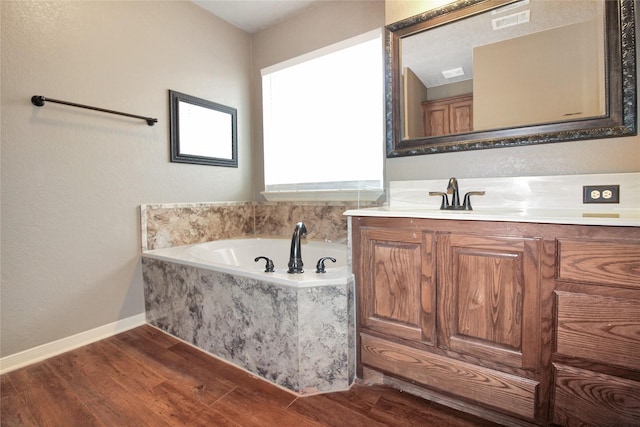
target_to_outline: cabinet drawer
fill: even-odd
[[[613,285],[635,289],[640,289],[640,243],[626,242],[596,241],[568,240],[561,239],[558,242],[558,268],[557,272],[559,280]]]
[[[640,382],[635,381],[562,365],[554,365],[555,389],[555,405],[553,411],[553,422],[565,426],[637,426],[640,419]]]
[[[556,291],[557,299],[557,352],[573,357],[585,358],[606,364],[613,364],[633,369],[640,369],[640,300],[626,299],[560,291]]]
[[[526,418],[531,420],[535,419],[535,411],[538,382],[474,365],[401,345],[393,342],[362,334],[361,339],[361,358],[363,364],[444,392],[451,393],[463,398]]]

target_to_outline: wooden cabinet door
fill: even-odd
[[[433,266],[434,239],[433,234],[414,230],[398,230],[383,228],[361,228],[361,246],[359,287],[360,317],[360,327],[383,333],[391,337],[398,337],[418,342],[431,343],[434,335],[433,300],[434,295],[433,278],[434,264]]]
[[[423,108],[424,122],[424,133],[426,137],[445,135],[450,133],[450,125],[449,121],[450,119],[449,106],[445,103],[429,103]]]
[[[518,368],[533,370],[538,368],[541,339],[539,292],[540,275],[539,262],[541,247],[541,239],[501,237],[491,237],[457,234],[440,234],[438,238],[437,269],[438,273],[437,294],[438,326],[438,347],[445,349]]]
[[[424,135],[427,137],[469,132],[473,130],[473,116],[472,112],[473,106],[473,99],[472,95],[463,95],[454,97],[431,101],[422,103],[424,128]]]
[[[472,107],[473,103],[472,99],[465,99],[450,104],[449,109],[449,113],[450,117],[449,121],[450,127],[450,132],[454,134],[468,132],[472,131],[472,125],[473,121],[472,112]]]

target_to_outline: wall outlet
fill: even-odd
[[[620,187],[619,185],[594,185],[590,186],[583,186],[583,203],[587,204],[600,203],[619,203]]]

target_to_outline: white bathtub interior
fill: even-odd
[[[332,285],[345,282],[349,276],[347,252],[347,244],[324,241],[302,240],[301,251],[305,272],[301,274],[287,274],[291,239],[271,237],[260,237],[258,238],[248,238],[228,239],[168,248],[144,251],[144,257],[184,264],[200,268],[211,268],[225,273],[236,274],[260,280],[265,280],[287,286],[294,286],[298,287]],[[266,256],[274,262],[275,272],[265,273],[265,260],[254,261],[257,256]],[[330,260],[325,261],[326,273],[316,273],[316,265],[319,259],[324,257],[330,257],[337,259],[335,263]]]

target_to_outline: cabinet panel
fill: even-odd
[[[463,362],[404,346],[374,337],[363,335],[361,344],[362,362],[367,365],[401,377],[406,378],[432,388],[454,394],[458,396],[530,419],[534,420],[538,382]]]
[[[362,266],[361,273],[363,290],[360,294],[361,308],[361,322],[364,327],[384,333],[412,340],[430,342],[433,336],[432,269],[430,262],[433,239],[431,235],[413,231],[407,231],[372,229],[365,229],[362,234]]]
[[[450,104],[450,119],[449,121],[451,133],[460,133],[472,131],[473,124],[472,109],[473,102],[471,98]]]
[[[425,136],[438,136],[445,135],[450,133],[449,113],[449,109],[448,105],[433,105],[424,109],[425,131]]]
[[[539,309],[539,269],[538,264],[539,240],[533,239],[490,237],[449,234],[438,236],[438,291],[439,347],[494,361],[518,368],[535,369],[538,361],[540,334]]]
[[[458,334],[483,340],[502,345],[517,351],[520,347],[522,330],[521,329],[522,294],[524,290],[523,276],[519,273],[519,257],[515,254],[496,253],[488,254],[483,251],[455,248],[454,253],[456,281],[455,288],[458,298],[459,307],[456,316],[456,329]]]
[[[604,363],[640,370],[640,300],[626,299],[594,295],[556,291],[557,299],[557,352],[568,356],[579,357]]]
[[[412,244],[397,242],[376,242],[372,247],[375,270],[374,271],[373,289],[374,293],[373,315],[378,317],[396,320],[416,327],[420,327],[420,302],[419,298],[420,286],[420,266],[421,248],[420,244]]]
[[[640,421],[640,383],[635,381],[573,367],[555,364],[554,368],[555,374],[555,404],[553,412],[553,422],[563,426],[637,426]]]
[[[629,288],[640,289],[640,243],[636,242],[596,241],[590,241],[558,239],[558,279],[568,281],[586,282],[615,285]]]
[[[422,105],[424,128],[424,136],[438,136],[465,132],[469,132],[473,130],[473,95],[463,95],[459,96],[424,102]]]

